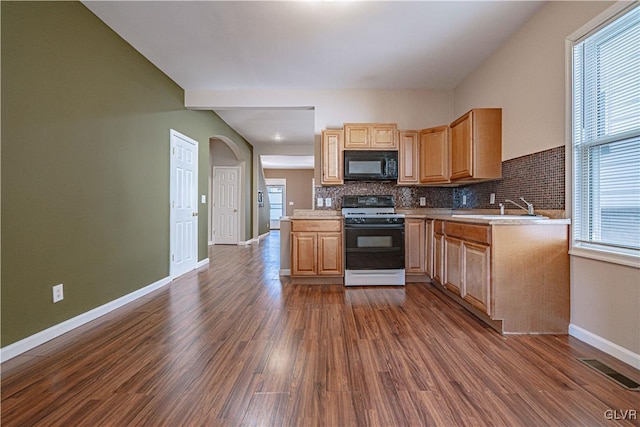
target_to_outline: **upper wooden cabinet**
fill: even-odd
[[[451,181],[471,182],[485,180],[498,179],[502,177],[501,165],[502,157],[502,108],[484,108],[480,109],[473,109],[450,124],[451,132],[451,172],[450,177]]]
[[[397,181],[398,185],[415,185],[419,184],[419,140],[417,131],[399,131],[398,144],[399,142],[398,153],[398,158],[399,168]]]
[[[339,185],[344,183],[343,176],[343,146],[344,132],[341,130],[322,130],[321,153],[321,162],[322,168],[321,185]]]
[[[450,182],[449,179],[450,159],[449,155],[450,151],[449,126],[440,126],[435,128],[424,129],[420,131],[420,173],[419,182],[425,184],[437,184]]]
[[[397,129],[397,124],[393,123],[382,124],[378,123],[344,123],[344,148],[350,150],[356,150],[360,149],[367,150],[398,150]]]

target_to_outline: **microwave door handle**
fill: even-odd
[[[385,158],[384,157],[381,161],[382,168],[381,172],[383,176],[387,176],[388,175],[387,170],[387,162]]]

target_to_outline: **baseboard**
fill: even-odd
[[[165,277],[145,287],[98,307],[23,339],[0,349],[0,363],[4,362],[32,349],[48,341],[64,334],[74,329],[98,318],[106,314],[156,290],[170,283],[171,281],[170,277]]]
[[[196,264],[196,269],[206,266],[209,264],[209,258],[206,258],[200,261]]]
[[[258,243],[262,240],[269,236],[270,232],[271,231],[267,231],[267,232],[259,236],[258,237]]]
[[[254,243],[258,243],[259,242],[258,238],[254,238],[244,241],[239,241],[238,244],[240,246],[248,246]]]
[[[280,269],[279,274],[281,276],[290,276],[291,274],[291,270],[289,269]]]
[[[640,369],[640,355],[633,352],[623,347],[597,335],[587,330],[571,324],[569,326],[569,335],[570,335],[626,363],[637,369]]]

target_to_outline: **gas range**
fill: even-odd
[[[392,195],[369,195],[367,196],[344,196],[342,212],[345,218],[345,257],[346,261],[345,278],[345,286],[396,285],[405,285],[404,254],[404,215],[395,213],[394,200]]]

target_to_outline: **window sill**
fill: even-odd
[[[607,251],[599,248],[581,246],[573,246],[568,253],[572,256],[591,259],[635,268],[640,270],[640,256],[631,254],[625,254],[611,251]]]

